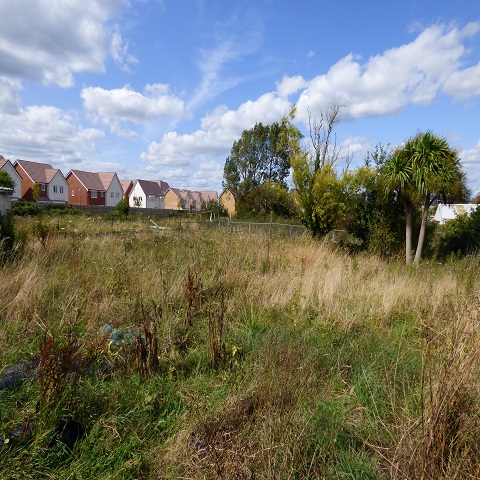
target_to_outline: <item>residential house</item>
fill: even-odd
[[[169,188],[168,183],[157,180],[145,180],[137,179],[134,183],[129,195],[129,204],[131,207],[161,209],[165,209],[165,199],[166,193]]]
[[[115,207],[119,201],[123,199],[124,193],[122,185],[116,173],[112,172],[103,172],[98,174],[106,193],[105,204],[108,207]]]
[[[15,169],[22,179],[21,186],[21,200],[51,203],[68,203],[68,185],[62,173],[59,169],[54,168],[49,164],[35,162],[17,159],[13,165]]]
[[[19,174],[15,169],[12,163],[7,159],[0,155],[0,170],[7,172],[15,183],[14,189],[11,196],[11,200],[17,200],[21,198],[21,188],[22,178]]]
[[[202,210],[204,210],[209,203],[210,202],[214,201],[218,201],[218,193],[215,191],[199,191],[202,201]]]
[[[121,185],[123,190],[124,197],[124,200],[129,201],[129,198],[131,190],[133,187],[134,181],[132,180],[120,180]]]
[[[176,188],[169,188],[165,195],[165,208],[175,210],[184,210],[186,208],[187,202],[188,191]]]
[[[456,219],[457,217],[465,214],[469,215],[479,206],[476,204],[438,204],[433,220],[441,225],[445,224],[449,220]]]
[[[235,206],[235,198],[233,194],[229,189],[225,189],[222,193],[219,198],[219,201],[224,207],[227,211],[229,215],[235,215],[236,211]]]
[[[187,196],[185,205],[189,207],[189,211],[201,211],[202,207],[202,198],[200,192],[196,191],[187,191]]]
[[[106,189],[103,184],[98,173],[82,171],[80,170],[72,170],[67,174],[66,178],[69,188],[68,202],[73,205],[80,206],[106,206]]]

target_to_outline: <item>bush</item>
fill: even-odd
[[[35,204],[28,202],[21,201],[12,202],[11,212],[15,215],[20,216],[35,216],[41,214],[41,210],[39,206]]]
[[[10,176],[6,171],[1,170],[0,173],[0,187],[11,188],[9,189],[14,189],[15,185],[15,183]]]
[[[129,203],[127,200],[123,199],[119,201],[116,206],[116,213],[117,211],[119,215],[128,216],[130,211],[130,208]]]
[[[117,204],[115,210],[111,212],[104,215],[104,219],[109,221],[118,220],[127,220],[129,216],[130,210],[129,202],[125,199],[121,199]]]
[[[463,215],[453,220],[448,221],[445,225],[439,226],[435,240],[436,252],[438,259],[444,259],[454,254],[460,257],[475,253],[480,250],[480,208],[478,208],[469,216]]]
[[[82,214],[82,212],[76,209],[72,206],[67,204],[51,204],[46,206],[44,210],[46,213],[59,214],[74,214],[72,215]]]
[[[15,236],[13,219],[12,214],[8,213],[5,215],[0,215],[0,263],[4,262],[13,249],[15,240]]]

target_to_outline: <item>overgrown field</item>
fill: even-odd
[[[351,255],[306,237],[284,238],[231,233],[227,229],[163,220],[168,230],[152,230],[143,222],[114,223],[80,216],[52,218],[46,229],[30,218],[17,219],[17,235],[25,244],[17,259],[0,267],[0,369],[21,363],[20,381],[0,391],[0,478],[5,479],[337,479],[480,479],[480,377],[479,373],[480,261],[476,258],[412,269],[368,255]],[[72,452],[60,439],[67,423],[78,426]]]

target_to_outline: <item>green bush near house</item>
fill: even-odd
[[[469,215],[462,215],[455,219],[446,222],[445,225],[438,225],[436,234],[434,248],[438,258],[443,260],[453,255],[460,257],[474,254],[480,250],[480,208],[478,208]]]
[[[14,189],[15,185],[15,183],[11,177],[6,171],[0,170],[0,187]]]

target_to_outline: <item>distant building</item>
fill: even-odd
[[[120,180],[121,185],[123,190],[124,200],[129,201],[129,197],[131,190],[133,187],[134,181],[132,180]]]
[[[222,204],[229,214],[230,215],[235,215],[236,211],[235,204],[235,198],[233,194],[229,189],[225,189],[222,193],[219,198],[220,203]]]
[[[433,220],[438,223],[443,225],[450,220],[455,219],[459,216],[464,215],[469,215],[479,206],[476,204],[438,204]]]
[[[15,169],[22,179],[21,186],[21,200],[34,201],[49,203],[68,203],[68,185],[62,173],[59,169],[54,168],[49,164],[28,161],[17,159],[13,165]],[[36,198],[35,189],[38,188],[38,198]]]
[[[129,194],[129,203],[130,207],[160,209],[165,209],[165,197],[169,187],[168,183],[160,180],[145,180],[137,179],[133,184]]]
[[[21,198],[21,190],[22,178],[19,174],[15,169],[12,163],[7,159],[0,155],[0,170],[7,172],[15,183],[14,189],[11,196],[11,200],[17,200]]]
[[[187,200],[188,195],[189,191],[176,188],[169,188],[165,196],[165,208],[175,210],[183,210],[188,209]]]

